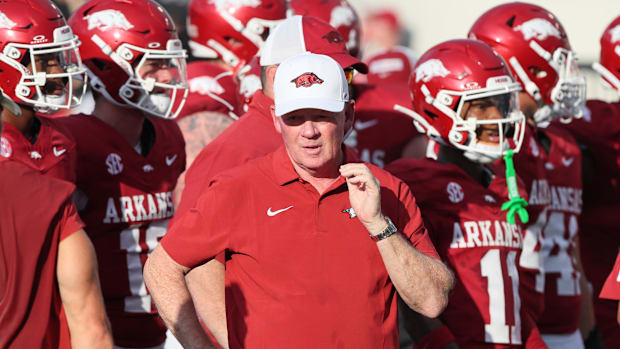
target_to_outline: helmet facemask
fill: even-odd
[[[180,40],[168,40],[167,48],[163,50],[144,48],[125,43],[121,45],[111,57],[125,72],[128,76],[127,80],[120,88],[118,92],[121,99],[128,105],[155,116],[165,118],[175,118],[183,107],[188,92],[186,75],[186,52],[181,47]],[[119,105],[108,92],[99,78],[91,77],[93,88],[104,95],[110,101]]]
[[[32,44],[8,43],[0,55],[0,60],[21,73],[21,77],[15,88],[15,95],[23,102],[32,106],[37,113],[54,113],[61,109],[70,109],[80,105],[87,86],[87,75],[78,51],[79,41],[67,25],[54,30],[54,42],[42,44]]]
[[[448,136],[449,145],[461,150],[468,159],[480,163],[491,163],[501,158],[510,149],[517,153],[520,149],[524,134],[525,118],[518,106],[518,93],[521,87],[517,82],[501,83],[494,83],[501,81],[513,81],[510,77],[494,77],[487,81],[487,88],[459,92],[455,91],[440,90],[433,102],[435,107],[453,119],[453,124]],[[475,102],[495,107],[499,112],[499,118],[477,118],[475,113],[468,111]],[[483,132],[494,134],[491,140],[485,140],[480,137]],[[455,110],[449,107],[453,99],[458,97],[459,101]],[[441,143],[447,143],[442,139],[438,139]]]
[[[559,78],[550,93],[550,98],[553,104],[546,104],[543,100],[542,92],[538,85],[531,79],[519,61],[516,57],[510,57],[509,62],[516,74],[524,84],[526,90],[535,100],[538,104],[539,108],[534,115],[534,120],[538,126],[545,127],[552,121],[558,119],[564,123],[568,123],[574,118],[581,118],[586,99],[586,82],[585,78],[581,73],[577,64],[577,58],[575,52],[562,48],[556,49],[553,54],[541,47],[537,42],[532,40],[529,45],[539,56],[543,58],[556,73]],[[542,74],[543,79],[548,73],[544,70],[540,70],[537,74]]]

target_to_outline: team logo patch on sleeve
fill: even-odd
[[[322,84],[324,81],[318,77],[315,73],[309,72],[307,72],[303,74],[292,80],[291,79],[291,83],[295,83],[296,87],[296,88],[303,87],[309,87],[315,84]]]
[[[464,193],[462,188],[458,183],[454,182],[449,182],[446,188],[446,192],[448,193],[448,197],[450,201],[454,203],[458,203],[462,201],[464,198]]]
[[[2,137],[0,137],[0,156],[8,158],[9,157],[12,155],[12,148],[10,143],[6,138]]]
[[[116,175],[120,174],[123,170],[122,158],[117,154],[113,153],[110,153],[107,157],[105,163],[107,167],[108,172],[112,175]]]

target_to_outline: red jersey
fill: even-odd
[[[603,298],[616,300],[620,300],[620,253],[618,253],[615,264],[612,271],[609,275],[606,281],[600,294],[600,297]]]
[[[223,132],[214,140],[205,147],[196,158],[186,173],[185,185],[180,204],[177,210],[177,216],[181,216],[196,204],[198,198],[208,186],[213,177],[224,171],[241,165],[252,159],[263,156],[272,152],[282,145],[282,137],[275,129],[270,111],[273,100],[263,94],[262,91],[258,91],[254,97],[247,113]]]
[[[335,348],[339,347],[364,348],[398,348],[396,293],[375,242],[370,239],[367,231],[352,211],[345,180],[341,177],[322,195],[310,184],[298,177],[283,145],[275,152],[218,176],[199,200],[196,207],[180,218],[162,241],[162,246],[175,261],[188,267],[194,267],[225,251],[232,255],[226,266],[226,305],[230,348]],[[381,183],[381,209],[419,251],[433,257],[437,256],[424,227],[413,196],[404,183],[375,166],[368,166]]]
[[[237,97],[236,92],[238,88],[232,73],[226,70],[219,65],[208,61],[195,61],[187,65],[189,92],[185,104],[177,120],[189,115],[202,111],[217,112],[228,115],[235,119],[240,115],[237,109]]]
[[[147,292],[142,275],[143,266],[149,254],[157,245],[160,238],[166,233],[168,220],[174,213],[172,195],[178,176],[185,170],[185,156],[183,135],[174,121],[147,117],[144,123],[152,125],[155,140],[148,156],[142,156],[113,128],[94,116],[77,115],[61,119],[77,140],[77,186],[81,195],[80,214],[86,225],[86,230],[94,245],[98,258],[99,272],[106,309],[111,322],[116,346],[137,347],[154,346],[164,342],[166,329]]]
[[[382,167],[394,160],[401,158],[403,150],[412,138],[418,134],[414,126],[411,118],[393,109],[395,103],[408,107],[411,103],[409,91],[406,85],[392,84],[384,84],[380,85],[354,85],[356,98],[355,103],[355,120],[352,131],[345,141],[348,147],[355,148],[363,161],[370,162],[377,166]]]
[[[40,116],[36,116],[40,123],[40,127],[36,141],[33,145],[24,135],[11,124],[4,122],[3,125],[2,135],[0,139],[0,161],[7,159],[18,161],[39,172],[46,175],[71,182],[75,182],[75,165],[76,161],[75,146],[75,141],[68,131],[57,120]]]
[[[581,164],[581,153],[575,141],[566,131],[552,126],[536,130],[527,127],[522,148],[515,156],[515,167],[518,174],[523,180],[529,197],[527,209],[529,214],[529,221],[525,229],[524,248],[519,266],[524,273],[522,292],[522,297],[527,305],[527,309],[538,324],[541,333],[572,333],[577,330],[581,306],[581,291],[579,285],[579,274],[574,256],[579,225],[578,220],[582,205]],[[543,141],[548,146],[548,150],[542,145]]]
[[[589,100],[583,117],[564,125],[591,156],[592,178],[584,181],[583,210],[580,221],[580,247],[583,266],[587,277],[593,288],[593,295],[599,294],[613,264],[620,245],[620,235],[617,230],[620,225],[620,157],[620,102],[611,103],[595,100]],[[617,322],[617,303],[595,297],[593,299],[597,323],[607,347],[611,348],[620,346],[620,327]]]
[[[508,200],[508,192],[505,177],[497,173],[487,189],[456,165],[440,163],[430,159],[402,159],[389,164],[386,169],[409,184],[419,206],[430,236],[442,259],[455,273],[456,285],[450,295],[448,307],[439,317],[454,335],[459,346],[490,348],[504,348],[519,347],[526,342],[533,324],[522,321],[521,299],[519,293],[520,274],[517,268],[523,244],[522,229],[519,225],[506,222],[506,212],[501,210],[501,204]],[[522,191],[522,198],[527,195]]]
[[[0,197],[2,197],[2,208],[0,212],[0,259],[2,263],[0,270],[0,348],[69,348],[60,342],[60,329],[67,326],[59,316],[62,306],[56,276],[56,262],[59,242],[83,227],[71,198],[74,188],[72,184],[42,175],[20,163],[12,161],[1,161],[0,166]]]

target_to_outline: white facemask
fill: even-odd
[[[150,94],[144,101],[142,105],[146,110],[161,114],[165,114],[168,110],[170,106],[171,102],[171,98],[166,94]]]

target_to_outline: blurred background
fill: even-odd
[[[471,25],[486,10],[501,3],[512,2],[505,0],[477,0],[471,1],[451,0],[348,0],[362,19],[362,34],[364,57],[380,50],[382,45],[399,44],[411,48],[415,56],[421,55],[425,50],[442,41],[465,37]],[[588,81],[588,98],[612,99],[615,93],[603,88],[596,73],[591,68],[591,64],[599,58],[599,39],[604,29],[620,12],[620,0],[538,0],[530,2],[546,8],[558,17],[568,34],[572,46],[579,56],[581,69]],[[182,39],[187,38],[184,33],[186,9],[189,0],[155,0],[167,8],[177,23]],[[85,0],[54,0],[68,16]]]

